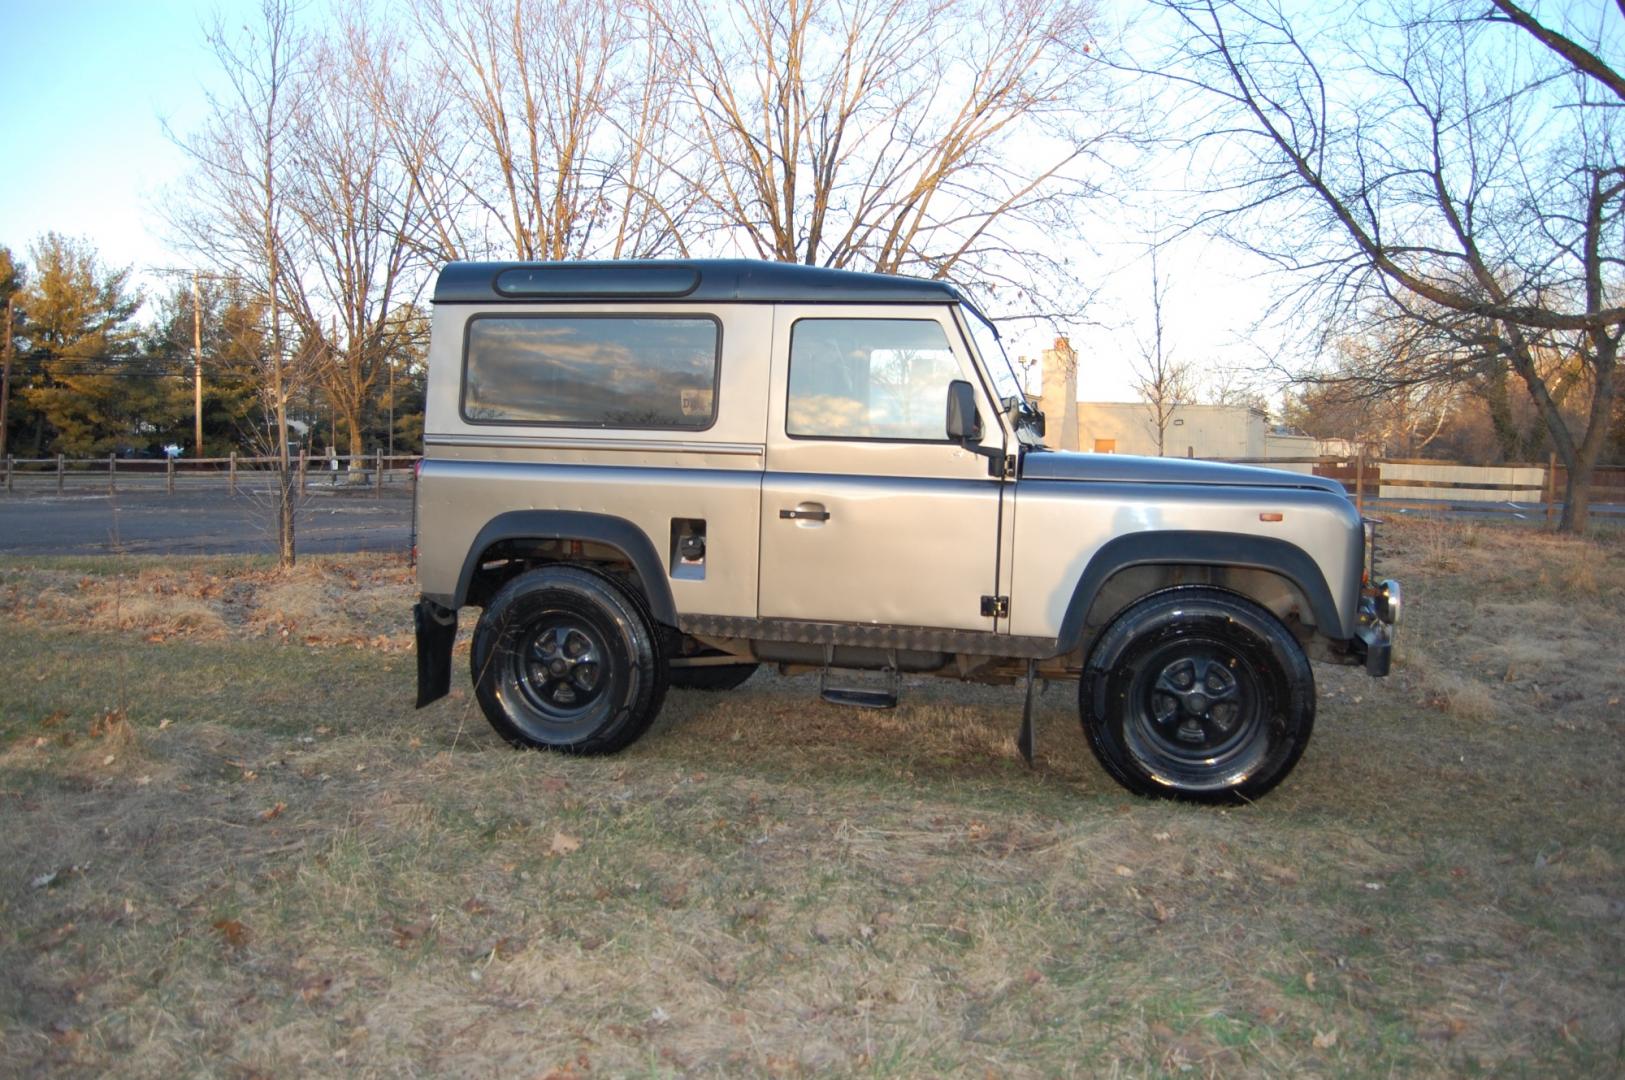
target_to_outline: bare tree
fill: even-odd
[[[326,399],[347,430],[352,470],[363,451],[363,417],[399,344],[391,322],[397,308],[414,304],[426,278],[418,270],[414,237],[419,213],[418,192],[377,119],[365,85],[354,73],[378,66],[391,42],[374,38],[365,24],[352,20],[339,28],[333,39],[312,45],[313,78],[303,98],[291,150],[292,173],[285,197],[296,227],[289,230],[289,243],[297,259],[297,271],[283,276],[285,300],[304,340],[315,349],[316,373]]]
[[[1178,406],[1190,403],[1193,396],[1193,378],[1188,364],[1175,358],[1173,349],[1166,337],[1164,319],[1166,285],[1160,273],[1160,241],[1152,244],[1150,250],[1152,323],[1150,338],[1139,342],[1140,360],[1133,365],[1136,389],[1146,404],[1150,414],[1147,424],[1155,438],[1158,456],[1165,456],[1167,430],[1172,425]]]
[[[1021,280],[1043,260],[1029,250],[1035,237],[1068,226],[1084,186],[1077,166],[1099,146],[1108,129],[1081,125],[1111,116],[1091,67],[1092,5],[1086,0],[787,0],[754,0],[718,7],[695,0],[650,5],[650,22],[672,51],[694,131],[694,154],[675,167],[688,170],[710,217],[745,250],[764,259],[922,275],[991,285]]]
[[[453,259],[500,252],[519,259],[647,256],[683,247],[685,205],[653,164],[670,129],[669,85],[661,74],[668,63],[641,31],[631,6],[618,0],[469,0],[429,0],[416,10],[428,67],[404,78],[387,55],[375,57],[367,72],[380,113],[417,185],[438,255]]]
[[[1590,40],[1507,1],[1395,0],[1378,16],[1351,18],[1346,8],[1316,21],[1293,21],[1274,3],[1244,0],[1162,0],[1177,25],[1175,54],[1155,68],[1191,92],[1186,114],[1202,120],[1191,140],[1213,171],[1212,188],[1235,198],[1208,221],[1300,277],[1286,300],[1288,312],[1317,311],[1328,340],[1350,322],[1386,316],[1417,329],[1415,344],[1442,345],[1426,366],[1412,348],[1403,365],[1369,370],[1372,389],[1456,380],[1487,365],[1509,367],[1532,398],[1570,478],[1561,529],[1585,530],[1592,473],[1607,438],[1625,313],[1620,294],[1625,173],[1618,128],[1625,91],[1618,64],[1604,58],[1609,40],[1617,40],[1623,9],[1596,13],[1609,23],[1600,40]],[[1538,357],[1552,347],[1578,356],[1590,406],[1579,424],[1567,416]]]
[[[239,280],[249,283],[266,301],[268,345],[256,371],[256,389],[276,423],[274,445],[268,447],[277,460],[276,518],[280,566],[295,564],[295,480],[289,456],[288,403],[311,375],[309,348],[290,354],[284,339],[285,268],[290,220],[286,190],[294,167],[291,134],[309,78],[309,45],[296,26],[293,0],[261,0],[258,23],[234,35],[222,17],[208,33],[208,42],[227,82],[224,93],[207,96],[208,115],[199,131],[178,141],[195,168],[186,182],[187,201],[169,212],[180,242]]]

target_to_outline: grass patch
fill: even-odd
[[[1015,691],[912,679],[898,711],[878,715],[819,704],[812,680],[760,676],[730,695],[673,694],[655,730],[624,754],[597,760],[512,752],[490,731],[462,685],[450,700],[413,712],[407,568],[379,557],[314,560],[289,578],[254,560],[0,562],[0,815],[0,1072],[191,1074],[860,1075],[1374,1073],[1616,1074],[1620,1069],[1625,959],[1625,824],[1618,640],[1625,636],[1625,553],[1614,539],[1573,545],[1540,534],[1475,526],[1460,544],[1435,523],[1400,522],[1389,528],[1383,566],[1408,589],[1402,664],[1388,681],[1323,667],[1317,736],[1294,778],[1257,806],[1215,811],[1128,797],[1096,768],[1077,729],[1073,687],[1054,685],[1039,700],[1039,769],[1022,768],[1011,744],[1021,704]]]

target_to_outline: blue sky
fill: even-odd
[[[157,209],[164,190],[184,169],[183,157],[164,135],[164,120],[183,132],[198,121],[203,84],[213,70],[203,40],[203,26],[219,5],[179,0],[58,0],[54,3],[0,0],[0,141],[6,164],[0,171],[0,241],[20,254],[47,229],[92,238],[109,264],[145,266],[172,261],[162,241]],[[239,1],[225,10],[252,8]]]

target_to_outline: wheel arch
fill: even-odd
[[[675,604],[658,553],[644,530],[628,520],[613,515],[579,511],[547,510],[518,510],[496,515],[480,530],[469,549],[458,578],[452,606],[454,610],[468,603],[470,594],[481,567],[497,547],[517,541],[579,541],[611,548],[628,562],[653,619],[668,626],[676,624]]]
[[[1341,622],[1333,596],[1320,568],[1302,548],[1282,539],[1227,533],[1191,531],[1157,531],[1119,536],[1108,542],[1092,557],[1079,579],[1063,617],[1058,642],[1063,652],[1071,652],[1089,643],[1085,635],[1092,626],[1099,632],[1124,610],[1141,599],[1172,584],[1208,585],[1226,589],[1275,612],[1275,607],[1249,583],[1271,578],[1281,581],[1307,609],[1320,633],[1341,638]],[[1121,601],[1113,601],[1107,587],[1141,568],[1187,569],[1222,575],[1219,581],[1162,582],[1134,592]],[[1228,574],[1238,580],[1222,580]]]

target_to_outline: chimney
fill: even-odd
[[[1077,355],[1065,337],[1057,337],[1052,348],[1044,350],[1042,354],[1042,392],[1040,406],[1046,418],[1045,445],[1064,450],[1077,450],[1079,446],[1077,378]]]

